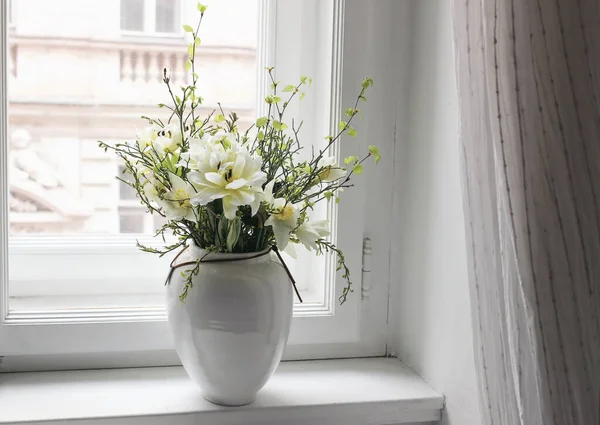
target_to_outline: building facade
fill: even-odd
[[[120,166],[114,156],[104,153],[97,145],[98,140],[113,142],[132,140],[138,128],[144,125],[141,115],[165,119],[164,110],[155,106],[161,102],[166,103],[169,97],[162,79],[163,69],[167,69],[176,87],[189,82],[184,66],[187,56],[187,40],[181,24],[194,24],[199,16],[193,0],[12,0],[9,5],[9,140],[10,228],[12,234],[26,233],[103,234],[151,232],[157,224],[135,197],[132,190],[115,179]],[[221,103],[225,109],[235,110],[246,125],[255,119],[256,80],[257,2],[248,0],[221,0],[210,4],[200,31],[202,42],[197,54],[198,89],[204,100],[203,113],[208,114]]]

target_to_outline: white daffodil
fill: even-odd
[[[265,226],[272,226],[277,246],[279,250],[284,250],[288,244],[291,231],[296,227],[300,213],[297,207],[283,198],[274,198],[272,191],[273,191],[274,179],[265,186],[263,200],[268,204],[269,208],[272,212],[270,216],[265,223]]]
[[[322,168],[317,177],[317,183],[324,182],[333,182],[341,179],[346,176],[346,169],[338,166],[335,160],[335,157],[331,156],[331,157],[324,158],[318,161],[317,165],[317,169]]]
[[[170,220],[175,220],[186,219],[194,222],[196,218],[191,203],[191,198],[195,192],[195,190],[192,185],[185,181],[180,177],[170,172],[169,177],[169,181],[171,185],[171,189],[162,194],[159,204],[163,208],[166,215]]]
[[[174,124],[170,124],[157,131],[157,137],[153,140],[152,144],[155,150],[162,159],[168,153],[178,154],[184,139],[184,135],[182,134],[180,126]]]
[[[160,127],[154,124],[147,126],[142,129],[138,129],[137,132],[136,142],[140,150],[143,151],[149,146],[152,145],[158,136],[158,132],[160,129]]]
[[[150,176],[146,176],[146,180],[143,182],[144,193],[148,200],[160,206],[161,200],[161,193],[164,193],[166,189],[165,190],[164,186],[152,177]]]
[[[261,169],[262,161],[260,157],[251,155],[246,146],[240,145],[230,136],[220,134],[194,144],[193,149],[182,158],[193,171],[189,173],[189,179],[194,185],[197,191],[192,197],[191,201],[193,205],[204,205],[217,199],[222,199],[225,218],[233,219],[239,206],[247,205],[251,207],[251,212],[253,216],[257,213],[262,197],[262,185],[266,180],[266,175]]]
[[[326,220],[307,221],[303,223],[295,230],[295,234],[298,239],[309,251],[318,248],[316,241],[328,235],[329,235],[329,222]]]

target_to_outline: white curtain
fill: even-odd
[[[486,425],[600,425],[600,9],[600,0],[454,0],[453,18],[460,107],[462,171],[476,355],[482,412]]]

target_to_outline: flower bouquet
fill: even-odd
[[[98,142],[105,151],[113,151],[124,164],[124,175],[116,177],[134,189],[140,201],[150,213],[162,216],[166,220],[156,235],[175,242],[160,248],[139,245],[142,250],[162,255],[187,248],[187,259],[179,264],[172,264],[172,270],[182,267],[170,280],[172,296],[179,304],[169,302],[169,321],[175,337],[177,350],[187,371],[204,388],[207,399],[224,404],[243,404],[250,401],[279,361],[288,334],[292,308],[292,295],[286,282],[288,274],[280,275],[281,265],[268,252],[285,250],[293,255],[293,246],[300,245],[319,254],[330,253],[337,255],[337,266],[347,283],[340,297],[342,304],[352,290],[349,270],[341,250],[329,239],[329,223],[325,220],[313,220],[310,213],[318,202],[339,202],[339,191],[351,186],[351,177],[363,173],[363,163],[371,156],[377,163],[380,158],[377,148],[370,145],[365,155],[345,157],[342,165],[328,152],[343,135],[357,136],[352,122],[360,112],[358,103],[366,100],[365,92],[373,83],[370,78],[364,79],[354,105],[345,110],[346,119],[339,122],[337,133],[327,136],[324,148],[312,153],[309,160],[299,160],[298,155],[303,148],[300,138],[301,125],[285,119],[290,102],[304,98],[304,89],[313,81],[303,76],[297,84],[283,85],[275,78],[274,68],[267,68],[272,90],[265,98],[268,112],[242,131],[235,112],[227,113],[220,107],[207,116],[200,116],[198,111],[203,99],[197,91],[196,52],[200,44],[198,32],[207,7],[199,3],[200,19],[196,28],[184,26],[190,37],[186,68],[191,74],[191,85],[173,88],[168,68],[163,70],[163,81],[171,101],[157,105],[169,111],[169,117],[166,121],[143,116],[148,125],[138,132],[135,142],[111,144]],[[228,304],[245,291],[241,284],[256,288],[269,279],[274,281],[272,291],[281,293],[285,308],[274,324],[269,322],[267,332],[273,332],[273,327],[282,327],[265,361],[264,347],[254,347],[254,341],[240,349],[245,352],[243,364],[248,368],[252,350],[256,349],[256,360],[250,367],[259,370],[261,361],[266,365],[246,390],[231,389],[208,371],[191,347],[189,332],[178,336],[182,328],[206,329],[214,321],[228,322],[224,315]],[[242,301],[241,305],[258,302],[263,312],[278,308],[258,301],[270,297],[262,293]],[[232,349],[227,331],[220,340],[214,336],[211,345],[225,344],[220,349]],[[176,316],[181,309],[195,310],[197,315],[183,314]],[[219,372],[233,365],[220,363]],[[216,276],[220,278],[212,289],[208,289]],[[243,321],[250,324],[253,312]],[[208,313],[213,310],[212,317],[198,317]],[[219,304],[219,315],[213,311]]]

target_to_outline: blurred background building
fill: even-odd
[[[195,0],[9,0],[9,141],[10,233],[83,233],[94,234],[151,232],[157,224],[136,199],[133,191],[115,179],[120,166],[114,157],[98,148],[97,140],[112,142],[133,140],[137,129],[145,124],[140,115],[164,118],[164,110],[157,107],[156,103],[167,103],[169,97],[162,80],[162,69],[168,68],[176,87],[188,82],[184,66],[187,56],[187,41],[181,26],[185,23],[193,24],[199,19]],[[200,33],[202,43],[197,55],[200,93],[204,99],[204,111],[207,115],[220,101],[225,109],[234,109],[247,125],[255,118],[256,74],[257,2],[252,0],[220,0],[210,2]]]

